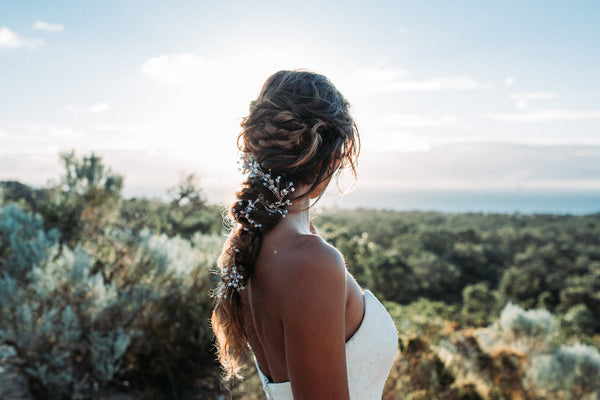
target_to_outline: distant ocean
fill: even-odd
[[[455,190],[451,191],[439,190],[401,190],[393,192],[376,193],[357,191],[341,196],[326,196],[322,200],[324,206],[336,206],[342,208],[356,208],[360,207],[404,211],[433,211],[453,213],[463,213],[472,212],[512,214],[566,214],[579,215],[600,213],[600,191],[566,191],[532,190],[478,191]]]

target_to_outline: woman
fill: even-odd
[[[308,71],[279,71],[266,81],[258,98],[251,103],[249,116],[243,120],[238,142],[244,161],[241,169],[248,174],[231,209],[232,230],[220,257],[221,281],[216,293],[216,303],[212,318],[220,360],[229,378],[237,374],[248,353],[252,352],[268,399],[381,399],[383,387],[397,350],[397,333],[391,317],[369,291],[363,291],[347,271],[341,254],[318,235],[309,218],[310,201],[321,196],[335,173],[349,167],[355,176],[355,165],[359,150],[359,139],[356,126],[349,113],[349,104],[326,77]]]

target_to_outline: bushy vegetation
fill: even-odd
[[[486,326],[499,316],[499,312],[509,301],[526,308],[542,308],[560,316],[563,328],[583,336],[600,333],[600,261],[600,214],[582,216],[471,214],[451,214],[363,210],[339,211],[320,214],[314,222],[320,227],[321,233],[345,255],[348,267],[359,282],[387,300],[404,304],[423,298],[460,306],[463,311],[457,320],[466,325]]]
[[[142,228],[138,224],[146,217],[144,213],[129,220],[120,214],[131,211],[131,207],[123,207],[120,195],[121,179],[105,169],[98,158],[93,155],[78,161],[71,153],[63,157],[67,172],[58,185],[30,197],[34,201],[5,204],[0,209],[0,342],[13,348],[16,354],[13,361],[27,378],[32,396],[45,399],[91,398],[108,389],[119,389],[136,393],[137,397],[178,398],[194,385],[195,394],[210,393],[219,388],[219,374],[212,348],[212,335],[208,324],[211,308],[208,292],[211,286],[210,270],[214,267],[222,239],[206,225],[196,225],[193,234],[188,231],[188,219],[176,225],[170,218],[187,212],[190,220],[214,220],[219,216],[197,199],[198,192],[188,191],[189,202],[179,198],[165,209],[165,225]]]
[[[110,398],[117,394],[131,398],[217,399],[221,396],[244,399],[263,399],[261,385],[251,364],[246,371],[247,378],[226,388],[221,382],[208,321],[211,309],[210,290],[214,285],[213,269],[224,238],[220,208],[206,203],[193,175],[184,176],[168,193],[170,201],[121,197],[123,178],[106,167],[97,155],[78,157],[73,153],[63,153],[64,175],[48,188],[33,189],[17,182],[2,182],[0,200],[0,345],[12,349],[7,361],[27,380],[29,395],[38,399],[89,398]],[[593,399],[600,391],[600,214],[584,216],[455,214],[361,210],[325,210],[313,218],[319,232],[344,254],[349,269],[361,285],[371,290],[382,300],[398,326],[400,350],[384,392],[384,399]]]

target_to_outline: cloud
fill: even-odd
[[[0,159],[8,154],[13,154],[22,152],[37,153],[42,153],[57,152],[60,146],[75,146],[79,143],[89,142],[84,131],[76,127],[48,123],[32,122],[6,123],[0,121],[0,136],[2,140],[2,145],[0,148]]]
[[[494,120],[514,122],[533,123],[541,123],[561,121],[600,120],[600,110],[577,110],[555,109],[548,109],[546,110],[538,110],[521,113],[497,114],[479,114],[482,116]]]
[[[6,27],[2,27],[0,30],[0,48],[17,48],[21,46],[21,40],[16,34]]]
[[[232,123],[236,131],[239,126],[239,118],[248,112],[248,103],[256,97],[265,78],[278,69],[286,69],[276,61],[261,63],[250,62],[240,69],[239,59],[208,58],[192,53],[162,54],[148,59],[140,66],[140,73],[159,86],[151,89],[168,96],[172,99],[170,103],[171,111],[163,121],[168,125],[168,129],[184,132],[195,126],[202,126],[205,133],[215,129],[225,129],[223,122]]]
[[[427,150],[431,147],[431,143],[422,135],[410,129],[368,129],[369,135],[361,137],[361,148],[363,153],[374,152],[404,151],[415,152]]]
[[[143,74],[157,81],[158,83],[168,85],[181,85],[193,83],[198,83],[202,81],[214,79],[214,74],[219,74],[219,69],[218,64],[209,61],[205,58],[191,53],[180,53],[163,55],[151,58],[145,61],[141,68]]]
[[[200,88],[205,92],[208,88],[218,94],[229,89],[239,94],[241,89],[250,91],[250,97],[246,98],[246,103],[253,97],[255,97],[265,79],[277,70],[297,68],[308,61],[296,54],[289,55],[285,53],[274,52],[270,50],[265,54],[261,51],[251,52],[245,49],[241,55],[225,56],[221,58],[207,58],[200,54],[188,52],[164,54],[152,57],[144,61],[140,67],[140,73],[162,85],[176,86],[196,90]],[[247,53],[247,63],[240,67],[239,60]]]
[[[505,86],[509,86],[509,87],[514,85],[515,83],[515,78],[511,76],[506,78],[505,77],[504,84]]]
[[[393,113],[370,121],[366,119],[365,124],[369,124],[370,127],[378,129],[391,129],[412,128],[435,127],[454,125],[458,123],[457,116],[446,114],[438,118],[433,118],[419,114],[397,113]]]
[[[465,76],[455,76],[453,77],[444,77],[429,79],[418,81],[400,81],[393,85],[391,89],[394,91],[432,91],[455,90],[464,90],[487,89],[492,87],[492,85],[478,82],[472,78]]]
[[[362,93],[378,93],[390,91],[390,88],[397,82],[405,78],[409,74],[405,71],[397,68],[383,67],[365,67],[352,70],[344,79],[347,83],[347,85],[343,85],[349,87],[351,91]]]
[[[557,97],[556,93],[552,92],[521,92],[519,93],[512,93],[508,96],[512,99],[517,100],[525,100],[529,101],[534,100],[541,100],[552,99]]]
[[[452,90],[466,90],[489,89],[493,85],[486,83],[481,83],[470,77],[461,75],[455,76],[439,77],[420,80],[415,80],[405,79],[409,76],[406,70],[385,66],[383,67],[368,67],[355,69],[345,77],[345,86],[356,94],[369,94],[403,92],[428,92]]]
[[[362,157],[359,171],[360,187],[383,190],[422,189],[507,189],[511,188],[536,189],[600,189],[600,165],[597,161],[600,157],[600,145],[527,145],[511,143],[483,143],[458,143],[433,146],[429,150],[416,152],[405,151],[365,153]]]
[[[110,124],[94,124],[90,126],[90,128],[97,131],[109,132],[126,133],[137,133],[149,130],[148,127],[141,125],[132,125]]]
[[[452,129],[469,129],[469,124],[452,114],[444,114],[435,116],[417,113],[391,113],[380,116],[366,116],[359,119],[359,128],[361,132],[368,133],[361,138],[363,148],[367,151],[392,151],[396,150],[407,151],[421,151],[426,150],[436,143],[440,142],[440,132],[445,132]],[[441,141],[447,142],[449,138],[445,137]]]
[[[520,93],[513,93],[509,94],[509,98],[514,101],[517,108],[521,110],[526,110],[530,108],[532,101],[545,100],[553,99],[557,97],[556,93],[552,92],[522,92]]]
[[[90,106],[84,107],[77,106],[70,104],[66,105],[65,109],[69,112],[79,112],[96,113],[100,113],[105,112],[111,109],[110,104],[106,102],[99,102]]]
[[[45,22],[43,21],[36,21],[32,26],[33,29],[38,30],[42,30],[50,32],[60,32],[64,31],[64,25]]]
[[[97,103],[89,107],[88,110],[91,113],[99,113],[104,112],[110,110],[110,106],[109,104],[105,102],[100,102],[102,103]]]
[[[32,49],[44,45],[44,40],[37,38],[25,38],[21,37],[10,29],[6,27],[0,27],[0,50],[5,49],[27,48]]]
[[[6,122],[0,121],[0,159],[11,154],[58,154],[59,151],[67,149],[76,149],[80,151],[87,151],[105,149],[138,149],[150,146],[159,147],[176,147],[172,143],[166,144],[156,141],[152,126],[129,125],[125,124],[113,125],[78,123],[77,119],[71,119],[72,125],[57,124],[50,122],[31,121],[27,122]]]

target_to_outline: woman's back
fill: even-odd
[[[359,328],[347,342],[345,348],[348,383],[348,399],[353,400],[381,400],[386,380],[397,352],[397,333],[393,322],[389,314],[381,304],[370,291],[365,291],[364,295],[365,305],[365,311],[363,320]],[[291,382],[273,383],[263,372],[260,366],[256,363],[258,373],[268,400],[293,400],[299,398],[293,394]],[[329,398],[324,395],[317,398]]]
[[[245,330],[250,344],[263,373],[273,382],[289,382],[285,336],[300,335],[309,338],[308,344],[314,345],[300,350],[303,354],[310,354],[312,347],[323,348],[322,335],[323,326],[317,322],[325,317],[329,321],[328,313],[334,313],[340,320],[340,334],[344,336],[344,342],[351,337],[361,324],[364,312],[362,291],[351,276],[347,273],[341,254],[317,235],[311,232],[299,232],[295,229],[296,223],[293,214],[264,236],[261,249],[256,260],[254,273],[247,292],[243,295],[246,312]],[[311,357],[313,363],[327,356],[326,354],[318,354]],[[334,308],[336,301],[332,299],[332,295],[338,297],[339,306]],[[301,332],[293,332],[293,327],[288,325],[298,326]],[[320,299],[317,293],[323,293],[327,296]],[[293,343],[293,347],[297,347],[297,343]],[[343,290],[335,289],[342,286]]]

